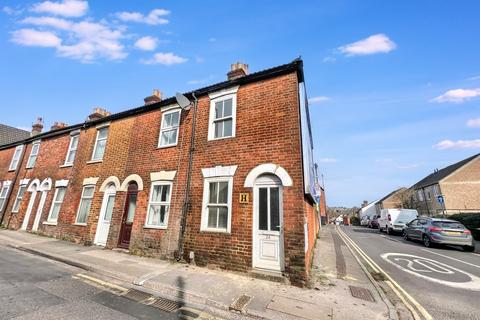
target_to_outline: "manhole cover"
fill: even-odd
[[[240,296],[230,305],[229,309],[237,311],[242,312],[246,306],[250,301],[253,298],[249,296],[244,294]]]
[[[159,297],[151,304],[149,305],[164,311],[169,312],[173,312],[179,309],[181,306],[180,304],[174,301]]]
[[[133,289],[129,289],[124,295],[124,297],[134,301],[139,302],[143,301],[151,297],[151,295],[145,292]]]
[[[372,302],[375,302],[375,300],[370,291],[370,290],[365,288],[353,286],[349,286],[352,296],[357,298]]]

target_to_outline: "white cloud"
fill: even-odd
[[[348,56],[363,55],[367,55],[379,53],[388,53],[396,48],[396,44],[385,35],[383,34],[375,34],[359,41],[339,47],[338,50],[342,53]]]
[[[480,118],[476,118],[474,119],[469,119],[467,122],[467,126],[473,128],[480,127]]]
[[[46,1],[39,3],[33,5],[31,11],[41,13],[46,13],[60,16],[69,17],[80,17],[86,14],[88,7],[88,2],[80,0],[62,0],[64,1],[56,2]]]
[[[319,162],[324,163],[336,163],[339,161],[335,158],[321,158],[320,157]]]
[[[454,149],[473,149],[480,148],[480,139],[475,139],[473,140],[459,140],[455,141],[449,140],[444,140],[440,142],[433,146],[434,148],[439,150]]]
[[[154,37],[149,36],[145,36],[137,40],[134,45],[137,48],[141,50],[150,51],[152,51],[156,49],[158,41],[158,39]]]
[[[26,46],[49,47],[57,47],[61,45],[62,40],[53,33],[46,31],[40,31],[32,29],[21,29],[13,32],[12,33],[11,41],[18,44]]]
[[[467,79],[467,80],[472,81],[480,80],[480,74],[479,76],[475,76],[468,78]]]
[[[125,48],[121,41],[124,37],[123,33],[121,29],[113,29],[105,22],[100,23],[87,21],[73,22],[65,19],[52,17],[28,17],[21,21],[23,24],[30,24],[43,27],[49,27],[63,31],[63,37],[65,41],[60,41],[53,46],[57,48],[57,53],[59,56],[66,57],[82,61],[88,63],[100,58],[105,58],[109,60],[119,60],[123,59],[128,55],[125,51]]]
[[[185,62],[189,60],[188,59],[178,56],[173,53],[169,52],[169,53],[155,53],[152,59],[143,60],[145,59],[140,60],[141,63],[148,64],[157,64],[168,65],[180,64]]]
[[[138,12],[120,12],[116,14],[119,19],[123,21],[128,21],[148,24],[151,25],[156,25],[167,24],[169,21],[163,17],[170,14],[170,11],[163,9],[153,9],[148,15],[144,15]]]
[[[447,102],[458,103],[462,103],[468,100],[478,97],[480,97],[480,88],[476,88],[472,89],[455,89],[446,91],[445,93],[435,98],[430,100],[430,102],[435,102],[440,103]]]
[[[330,98],[325,96],[316,96],[318,97],[313,97],[308,99],[308,102],[311,104],[317,104],[325,102],[330,100]]]
[[[336,58],[335,57],[327,56],[328,57],[324,57],[322,61],[324,63],[332,63],[336,61]]]
[[[9,15],[17,15],[21,13],[23,11],[21,10],[14,9],[8,6],[4,6],[2,9],[2,13],[3,12]]]
[[[209,77],[202,79],[196,79],[187,81],[187,84],[192,85],[196,85],[205,84],[213,80],[215,77],[214,75],[210,75]]]

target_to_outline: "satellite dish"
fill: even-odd
[[[182,94],[180,93],[176,93],[176,100],[179,106],[184,110],[189,110],[191,106],[191,101],[186,97]]]

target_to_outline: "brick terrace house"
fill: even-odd
[[[376,214],[380,216],[382,208],[383,209],[390,209],[401,208],[402,206],[402,202],[400,196],[399,198],[400,193],[404,192],[407,188],[403,187],[393,191],[377,201],[376,200],[375,206]]]
[[[442,214],[443,209],[441,204],[438,200],[438,195],[443,195],[446,214],[464,213],[473,212],[480,212],[480,153],[446,167],[440,170],[436,170],[411,187],[414,191],[413,202],[420,214],[431,216]]]
[[[247,65],[234,63],[226,81],[185,94],[193,106],[182,109],[175,98],[163,99],[158,91],[145,99],[145,104],[137,108],[114,114],[96,108],[85,122],[70,126],[57,122],[50,131],[41,133],[42,122],[35,123],[33,137],[0,148],[0,206],[1,224],[5,227],[32,232],[85,244],[128,249],[131,253],[172,259],[180,256],[201,266],[213,266],[229,270],[284,275],[295,285],[304,285],[308,278],[314,245],[319,226],[319,217],[314,200],[316,196],[311,128],[303,74],[303,62],[298,59],[290,63],[249,75]]]

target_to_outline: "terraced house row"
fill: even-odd
[[[128,249],[132,253],[171,259],[180,258],[202,265],[244,272],[255,272],[287,277],[293,284],[302,285],[307,281],[320,217],[317,203],[324,203],[324,198],[316,181],[310,120],[304,83],[303,62],[298,59],[290,63],[249,75],[247,65],[234,63],[226,81],[185,94],[191,105],[182,105],[181,97],[163,99],[158,91],[145,99],[145,105],[113,115],[102,109],[95,109],[85,122],[70,126],[57,122],[49,131],[43,132],[41,120],[34,124],[30,138],[0,147],[0,213],[2,226],[41,234],[86,244]]]

